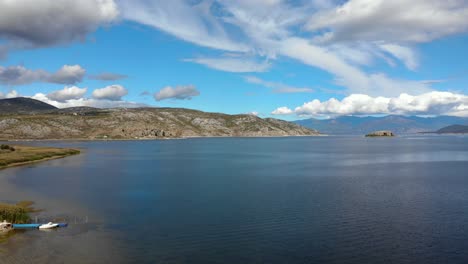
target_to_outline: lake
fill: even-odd
[[[37,208],[45,209],[37,215],[38,220],[65,219],[70,223],[70,227],[47,232],[35,230],[16,233],[5,242],[0,242],[0,263],[468,263],[468,136],[432,136],[422,135],[391,138],[373,138],[338,136],[320,137],[250,138],[201,138],[153,141],[25,142],[23,144],[80,148],[80,155],[0,171],[0,201],[35,200]]]

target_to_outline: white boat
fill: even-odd
[[[46,224],[44,224],[39,226],[39,229],[51,229],[56,228],[59,226],[57,225],[59,224],[50,222]]]

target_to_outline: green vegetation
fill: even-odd
[[[15,151],[15,148],[11,146],[3,144],[1,145],[0,146],[0,150],[5,151]]]
[[[10,147],[9,145],[9,151],[3,151],[5,150],[0,151],[0,169],[5,167],[17,165],[43,160],[64,157],[72,155],[79,154],[80,151],[72,149],[55,148],[45,147],[34,147],[20,146]],[[15,149],[12,152],[10,148]]]
[[[28,223],[30,220],[29,212],[30,213],[39,211],[32,208],[33,202],[29,201],[23,201],[16,204],[17,205],[4,204],[0,203],[0,222],[4,220],[11,223],[19,224]]]

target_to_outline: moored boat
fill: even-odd
[[[40,225],[38,228],[41,229],[50,229],[57,228],[59,225],[56,223],[48,222],[50,223]]]
[[[36,224],[38,223],[30,224],[12,224],[13,229],[47,229],[56,227],[60,227],[63,228],[68,226],[68,223],[54,223],[50,222],[46,224]],[[54,227],[51,227],[52,226]]]

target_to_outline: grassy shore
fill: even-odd
[[[6,148],[0,150],[0,169],[8,167],[20,165],[46,160],[60,158],[72,155],[80,154],[80,151],[73,149],[42,147],[16,146],[9,146],[13,148]]]
[[[38,210],[36,210],[32,207],[33,203],[34,202],[28,201],[23,201],[16,204],[8,204],[0,203],[0,222],[4,220],[8,221],[7,222],[20,224],[25,223],[29,223],[30,219],[29,213],[38,212]]]

